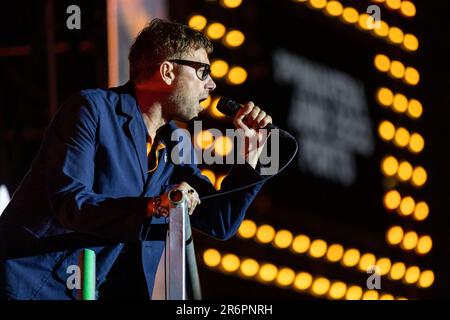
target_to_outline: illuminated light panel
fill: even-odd
[[[214,143],[214,147],[215,153],[221,156],[225,156],[229,154],[232,151],[233,147],[233,141],[227,136],[221,136],[216,139]]]
[[[201,172],[202,175],[207,177],[213,185],[214,185],[216,181],[216,177],[213,171],[212,171],[208,169],[202,169]]]
[[[294,288],[299,291],[303,291],[309,289],[313,281],[313,279],[312,275],[306,272],[299,272],[296,276],[293,284]]]
[[[412,133],[414,134],[411,134],[410,141],[408,147],[409,151],[413,152],[414,153],[418,153],[422,151],[425,145],[425,142],[423,138],[420,134],[416,133]]]
[[[245,239],[249,239],[255,236],[257,230],[257,226],[254,221],[246,219],[244,220],[243,220],[238,230],[238,236]]]
[[[404,235],[404,233],[403,229],[399,226],[393,226],[387,231],[386,236],[386,241],[391,245],[397,245],[401,243],[403,239]]]
[[[422,221],[426,219],[428,217],[429,213],[429,207],[426,202],[422,201],[421,201],[417,203],[417,204],[414,211],[413,218],[418,221]]]
[[[294,282],[296,274],[295,273],[292,269],[288,268],[284,267],[286,268],[281,268],[278,273],[276,279],[276,283],[281,286],[284,287],[289,286]]]
[[[414,86],[418,84],[420,80],[420,75],[416,68],[410,67],[406,67],[404,77],[404,82],[409,85]]]
[[[225,77],[229,70],[229,66],[228,63],[223,60],[216,60],[211,63],[211,76],[214,78],[219,79]]]
[[[408,216],[412,214],[414,212],[415,206],[415,202],[413,198],[409,196],[405,196],[401,201],[399,209],[399,213],[404,216]]]
[[[345,23],[352,24],[354,24],[358,22],[359,20],[359,15],[358,11],[354,8],[350,7],[346,7],[345,9],[344,7],[341,17],[341,21]]]
[[[420,271],[419,267],[415,266],[410,266],[412,267],[407,268],[405,275],[404,280],[407,284],[413,284],[417,282],[419,280],[421,272]]]
[[[359,300],[362,298],[363,292],[362,288],[359,286],[353,285],[349,287],[346,293],[345,298],[347,300]]]
[[[382,160],[381,165],[382,172],[387,176],[394,176],[397,172],[399,165],[397,159],[392,156],[387,156]]]
[[[217,109],[217,104],[221,97],[215,97],[213,100],[209,109],[210,114],[214,117],[219,119],[225,117],[225,115]]]
[[[291,249],[296,253],[306,253],[308,250],[310,246],[310,239],[308,236],[304,235],[299,235],[294,238]]]
[[[220,252],[214,249],[208,249],[204,251],[203,256],[203,260],[206,266],[207,265],[209,267],[216,267],[220,265],[221,261],[222,258]]]
[[[391,43],[398,45],[398,44],[402,44],[404,40],[404,34],[402,30],[400,28],[396,27],[390,27],[388,31],[388,33],[387,40]]]
[[[378,300],[379,298],[379,293],[375,290],[369,290],[365,291],[362,297],[362,300]]]
[[[326,4],[327,4],[327,0],[308,0],[307,5],[314,9],[321,9],[325,8]]]
[[[232,254],[228,253],[223,256],[221,263],[221,265],[224,271],[229,272],[234,272],[239,269],[240,265],[240,259],[234,254]]]
[[[410,99],[409,101],[407,113],[410,117],[416,119],[420,117],[422,115],[423,111],[423,107],[421,103],[418,100],[414,99]]]
[[[273,227],[269,225],[265,224],[258,227],[257,231],[256,236],[257,241],[261,243],[269,243],[273,241],[275,235],[275,231]]]
[[[331,262],[337,262],[342,258],[344,253],[344,249],[342,245],[338,244],[333,244],[329,246],[329,247],[326,254],[326,259]]]
[[[231,30],[225,35],[224,40],[224,44],[229,47],[233,47],[232,48],[241,46],[245,40],[245,36],[244,35],[241,31],[237,30]]]
[[[413,173],[413,169],[411,164],[410,163],[406,161],[402,161],[399,165],[398,168],[397,177],[402,181],[406,181],[410,179]]]
[[[363,272],[367,272],[368,269],[376,263],[376,256],[370,253],[366,253],[361,256],[358,266],[359,270]]]
[[[345,295],[347,291],[347,286],[344,282],[338,281],[331,283],[331,285],[328,294],[329,298],[334,299],[342,299]]]
[[[396,130],[393,142],[394,142],[395,145],[402,148],[407,146],[409,144],[410,136],[409,131],[402,127],[401,127]]]
[[[207,20],[204,16],[200,15],[195,15],[191,17],[188,22],[189,27],[201,31],[205,28],[207,24]]]
[[[386,209],[390,210],[394,210],[398,208],[401,202],[401,197],[400,193],[396,190],[393,190],[389,191],[384,195],[383,202]]]
[[[353,267],[357,265],[360,259],[360,254],[359,250],[352,248],[347,250],[346,250],[342,259],[342,265],[346,267]]]
[[[253,277],[257,275],[259,270],[259,264],[256,260],[249,258],[243,260],[240,266],[240,272],[243,276],[248,277]]]
[[[378,71],[385,72],[389,71],[391,62],[389,58],[386,55],[382,54],[377,54],[374,59],[374,65]]]
[[[219,39],[223,37],[226,31],[226,29],[224,25],[218,22],[213,22],[215,23],[211,23],[206,29],[206,33],[208,37],[214,40],[215,40]]]
[[[227,82],[232,85],[239,85],[243,83],[247,80],[248,75],[246,70],[241,67],[237,66],[231,68],[227,76]]]
[[[242,4],[242,0],[221,0],[220,3],[224,8],[230,9],[234,9],[238,7]]]
[[[410,232],[406,232],[402,241],[401,246],[402,249],[407,250],[407,251],[412,250],[417,246],[418,240],[418,236],[416,232],[414,231],[408,231]]]
[[[389,273],[391,266],[391,262],[389,258],[381,258],[376,261],[375,265],[379,267],[380,269],[380,274],[383,276]]]
[[[394,96],[392,106],[392,108],[395,112],[402,113],[408,110],[408,100],[405,95],[404,95],[400,93],[396,93]]]
[[[419,166],[415,168],[413,174],[412,172],[412,176],[411,181],[414,186],[419,187],[423,186],[426,183],[427,179],[427,173],[423,167]]]
[[[317,277],[313,282],[311,287],[311,291],[314,295],[321,296],[326,295],[330,288],[330,280],[326,279],[328,278],[321,277]]]
[[[199,104],[204,108],[202,109],[206,109],[211,105],[212,99],[210,95],[209,95],[206,100],[203,101]]]
[[[274,246],[278,248],[283,249],[290,247],[290,246],[292,243],[293,239],[293,235],[290,231],[286,230],[279,230],[276,234],[273,242]]]
[[[415,16],[416,14],[416,8],[414,4],[410,1],[402,1],[400,8],[400,11],[403,16],[410,18]]]
[[[388,107],[392,105],[394,100],[394,96],[393,92],[389,89],[384,87],[382,87],[378,89],[376,93],[376,99],[377,101],[381,106]],[[385,69],[388,70],[388,69],[389,68]]]
[[[393,280],[399,280],[403,278],[405,274],[406,270],[406,267],[404,263],[400,262],[397,262],[392,265],[389,275],[389,278]]]
[[[222,183],[224,179],[227,176],[223,174],[219,176],[218,176],[216,180],[215,187],[216,190],[220,190],[221,188]]]
[[[409,51],[413,52],[418,50],[419,45],[419,41],[416,36],[415,36],[411,34],[405,34],[404,37],[402,45],[402,47],[408,51]]]
[[[427,288],[431,286],[434,282],[435,278],[434,274],[432,270],[426,270],[422,272],[418,281],[417,285],[422,288]]]
[[[404,77],[405,73],[405,66],[399,61],[395,60],[391,61],[391,62],[388,74],[392,77],[396,79],[401,79]]]
[[[324,10],[326,14],[332,17],[337,17],[343,14],[343,7],[341,3],[338,1],[328,1]]]
[[[318,239],[313,241],[312,242],[309,249],[309,255],[314,258],[319,258],[323,257],[326,254],[327,250],[327,244],[324,240]]]
[[[424,255],[430,252],[433,246],[433,243],[431,237],[427,235],[426,235],[419,237],[418,243],[415,249],[415,252],[421,255]]]
[[[382,121],[379,125],[378,129],[378,133],[381,138],[385,141],[390,141],[394,138],[396,130],[395,131],[395,126],[389,121]]]
[[[198,147],[205,149],[209,148],[213,143],[214,142],[214,138],[212,134],[209,130],[202,130],[197,136],[195,140]]]
[[[266,282],[271,282],[275,280],[277,276],[278,272],[278,268],[274,265],[270,263],[264,263],[266,264],[262,264],[260,268],[258,273],[258,277],[261,281]]]

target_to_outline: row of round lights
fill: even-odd
[[[415,5],[411,1],[391,0],[372,0],[372,2],[378,3],[382,3],[388,9],[395,11],[400,11],[401,15],[407,18],[411,18],[415,16],[416,14],[416,9]]]
[[[419,153],[423,150],[425,143],[424,138],[420,134],[415,132],[411,133],[403,127],[398,127],[396,128],[392,122],[385,120],[380,123],[378,127],[378,131],[379,135],[384,141],[389,142],[393,142],[396,147],[403,148],[408,147],[406,148],[411,152],[415,154]]]
[[[257,226],[253,220],[245,219],[238,230],[238,237],[246,239],[254,238],[258,243],[265,244],[272,244],[275,248],[282,249],[288,249],[297,254],[306,254],[310,257],[316,259],[324,259],[331,263],[340,263],[343,267],[354,268],[359,271],[366,273],[371,266],[378,266],[380,271],[380,275],[385,276],[392,280],[402,280],[406,283],[410,283],[409,280],[399,277],[398,266],[403,266],[407,268],[404,263],[400,262],[392,263],[390,259],[386,257],[381,257],[377,258],[373,253],[361,253],[357,248],[350,248],[346,249],[340,244],[336,243],[328,245],[326,241],[321,239],[312,240],[307,235],[301,234],[294,237],[290,231],[282,229],[277,231],[271,226],[267,224]],[[392,269],[393,265],[396,268]]]
[[[195,146],[205,150],[211,148],[213,148],[216,155],[222,156],[226,156],[232,152],[233,148],[233,143],[232,139],[225,135],[220,136],[216,137],[208,130],[203,130],[197,134],[194,139]]]
[[[427,179],[427,172],[423,167],[419,166],[414,167],[407,161],[400,161],[393,156],[389,155],[382,159],[381,164],[381,169],[383,174],[388,177],[395,177],[399,180],[403,182],[409,181],[414,187],[422,187],[426,183]]]
[[[386,192],[383,198],[383,202],[384,206],[387,210],[392,211],[396,210],[400,216],[411,216],[417,221],[422,221],[426,219],[429,215],[429,208],[428,204],[424,201],[420,201],[416,202],[411,196],[401,196],[397,190],[391,190]]]
[[[209,179],[211,183],[215,188],[216,190],[220,190],[221,189],[221,185],[223,180],[226,176],[226,174],[215,174],[212,170],[208,169],[202,169],[201,172],[201,174],[205,176]]]
[[[211,66],[211,77],[215,79],[225,79],[228,84],[233,85],[239,85],[243,83],[247,80],[248,74],[244,68],[240,66],[231,66],[225,61],[221,59],[217,59],[212,61]]]
[[[354,7],[344,7],[339,1],[315,0],[292,0],[296,2],[306,3],[310,8],[323,11],[327,16],[339,18],[341,22],[353,25],[360,30],[370,32],[373,36],[384,39],[390,44],[399,46],[403,49],[410,52],[417,51],[419,46],[419,42],[416,36],[412,34],[403,32],[400,28],[394,26],[390,26],[384,21],[375,21],[373,17],[365,13],[360,14]]]
[[[385,87],[379,87],[376,92],[376,100],[379,105],[383,107],[390,107],[394,112],[399,113],[406,113],[406,115],[412,119],[416,119],[420,118],[423,113],[423,106],[418,100],[413,98],[409,99],[404,95],[400,93],[394,93],[389,89]]]
[[[416,231],[406,231],[400,226],[396,225],[389,228],[386,233],[386,240],[390,245],[395,246],[400,246],[401,249],[405,251],[410,251],[414,250],[417,254],[421,255],[425,255],[429,253],[433,246],[432,238],[428,235],[423,235],[419,236]]]
[[[414,86],[418,84],[420,80],[420,75],[418,71],[414,68],[410,66],[406,66],[401,62],[397,60],[392,60],[384,54],[377,54],[374,59],[374,65],[377,70],[381,72],[386,73],[391,77],[395,79],[402,80],[405,84],[409,85]]]
[[[303,271],[295,271],[288,267],[280,267],[268,262],[260,262],[251,258],[241,258],[234,254],[230,253],[221,254],[218,250],[210,248],[203,252],[203,261],[206,266],[217,270],[226,274],[231,274],[236,275],[248,280],[255,280],[266,285],[273,284],[279,287],[292,289],[303,293],[307,293],[316,297],[321,297],[336,300],[340,299],[353,300],[393,300],[394,296],[390,294],[380,294],[375,290],[364,290],[361,286],[349,285],[341,281],[334,281],[322,276],[314,276],[307,272]],[[399,297],[396,299],[405,299]]]

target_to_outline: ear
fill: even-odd
[[[159,70],[161,78],[167,85],[171,85],[175,79],[174,66],[173,64],[167,61],[164,61],[160,66]]]

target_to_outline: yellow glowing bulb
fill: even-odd
[[[230,137],[225,136],[221,136],[216,139],[214,143],[214,147],[215,153],[221,156],[225,156],[229,154],[232,151],[233,147],[233,142]]]
[[[414,153],[418,153],[422,151],[424,147],[425,143],[424,139],[423,138],[420,134],[416,133],[413,133],[410,138],[410,141],[408,147],[409,150]]]
[[[403,229],[399,226],[393,226],[388,230],[386,234],[386,238],[387,242],[391,245],[396,245],[400,244],[403,239],[404,235]]]
[[[403,42],[404,38],[404,34],[402,30],[400,28],[396,27],[390,27],[388,33],[388,38],[387,36],[388,41],[394,44],[400,44]]]
[[[372,29],[373,21],[373,17],[365,13],[364,13],[359,16],[358,27],[363,30],[368,30]]]
[[[236,255],[232,254],[227,254],[223,256],[221,265],[222,265],[223,270],[224,270],[227,272],[234,272],[239,269],[240,264],[240,260]]]
[[[255,236],[257,230],[257,226],[254,221],[246,219],[241,223],[241,224],[238,230],[238,236],[240,236],[242,238],[247,239],[251,238]]]
[[[379,27],[373,29],[373,34],[379,37],[384,38],[388,36],[389,32],[389,28],[388,24],[384,21],[379,21]]]
[[[222,78],[228,73],[229,67],[227,63],[223,60],[216,60],[211,63],[211,76],[214,78]]]
[[[401,0],[386,0],[386,4],[387,8],[388,8],[392,10],[396,10],[400,9],[401,5]]]
[[[389,210],[393,210],[397,208],[400,204],[401,200],[401,196],[399,192],[396,190],[391,190],[385,194],[383,201],[385,207]]]
[[[365,291],[362,297],[362,300],[378,300],[379,298],[379,293],[375,290],[369,290]]]
[[[328,291],[330,287],[330,281],[326,278],[322,277],[318,277],[320,278],[315,279],[312,285],[311,289],[313,294],[320,296],[325,295]]]
[[[312,242],[309,251],[310,256],[314,258],[319,258],[323,257],[326,253],[327,249],[327,244],[324,240],[318,239],[313,241]]]
[[[385,72],[389,71],[391,62],[390,61],[390,60],[386,55],[382,54],[377,54],[374,59],[374,64],[377,70],[382,71],[380,72]]]
[[[222,183],[226,176],[227,175],[221,175],[217,177],[215,185],[216,190],[220,190],[221,188]]]
[[[243,260],[240,266],[240,273],[246,277],[253,277],[258,273],[259,269],[259,265],[257,261],[253,259],[249,258]]]
[[[410,136],[409,131],[402,127],[401,127],[396,130],[394,138],[394,144],[399,147],[405,147],[409,144]]]
[[[226,29],[224,25],[220,23],[216,22],[209,25],[206,30],[207,36],[212,39],[215,40],[219,39],[223,37],[226,31]]]
[[[207,19],[204,16],[200,15],[195,15],[191,17],[188,22],[189,27],[200,31],[204,29],[207,23]]]
[[[394,97],[393,93],[390,89],[383,87],[382,87],[377,90],[376,97],[377,102],[382,106],[387,107],[391,106],[393,102]]]
[[[410,1],[402,1],[400,9],[401,14],[405,16],[406,17],[414,17],[416,14],[416,8],[414,4]]]
[[[258,276],[260,277],[258,278],[264,282],[269,282],[273,281],[277,277],[278,269],[275,265],[268,263],[264,263],[260,268]]]
[[[370,267],[374,265],[375,265],[376,259],[375,255],[370,253],[366,253],[362,255],[358,266],[359,270],[364,271],[362,272],[367,272]]]
[[[405,196],[401,201],[400,208],[399,206],[399,211],[401,215],[407,216],[412,214],[415,208],[415,202],[413,198],[409,196]]]
[[[402,45],[402,47],[409,51],[417,51],[419,46],[419,42],[416,36],[415,36],[411,34],[405,34],[404,37]]]
[[[228,9],[232,9],[236,8],[240,6],[242,2],[242,0],[221,0],[220,2],[223,7]]]
[[[237,47],[242,45],[245,40],[245,36],[244,35],[241,31],[237,30],[231,30],[225,35],[224,42],[228,47]]]
[[[295,278],[295,273],[292,269],[288,268],[283,268],[279,270],[279,271],[276,278],[276,283],[281,286],[285,287],[290,285],[294,282]]]
[[[335,282],[331,284],[328,294],[331,299],[342,299],[345,295],[347,290],[347,286],[344,282],[338,281]]]
[[[326,6],[327,0],[308,0],[308,5],[314,9],[322,9]]]
[[[352,248],[345,251],[342,261],[342,264],[347,267],[353,267],[357,265],[359,261],[360,257],[360,253],[359,250]]]
[[[337,17],[341,15],[343,11],[343,7],[341,3],[338,1],[328,1],[326,5],[325,10],[326,14],[333,17]]]
[[[227,80],[229,84],[235,85],[239,85],[245,82],[248,76],[247,71],[243,68],[238,66],[236,67],[231,68],[227,76]]]
[[[393,100],[392,109],[397,112],[400,113],[402,113],[406,111],[408,107],[408,101],[405,95],[404,95],[400,93],[396,93],[394,96]]]
[[[214,138],[211,132],[207,130],[204,130],[198,134],[196,138],[196,142],[197,146],[203,149],[207,149],[208,148],[213,144],[214,140]]]
[[[262,225],[257,229],[256,238],[259,242],[264,243],[271,243],[274,238],[275,234],[275,230],[272,226],[265,224],[266,225]]]
[[[406,267],[404,263],[400,262],[397,262],[393,264],[390,271],[389,276],[392,280],[398,280],[402,279],[406,271]]]
[[[397,174],[398,178],[402,181],[406,181],[410,179],[412,175],[413,171],[412,167],[410,163],[406,161],[402,161],[399,165]]]
[[[392,140],[395,134],[395,126],[389,121],[382,121],[379,126],[378,129],[379,136],[383,139],[383,140],[388,141]]]
[[[429,208],[426,202],[422,201],[418,202],[415,208],[414,215],[413,214],[414,219],[418,221],[422,221],[426,219],[428,217],[429,213]]]
[[[326,259],[331,262],[335,262],[339,261],[342,257],[344,252],[343,246],[339,244],[333,244],[331,245],[330,245],[326,254]]]
[[[292,250],[296,253],[303,253],[307,252],[310,246],[310,238],[305,235],[299,235],[295,237],[292,244]]]
[[[215,97],[213,100],[209,109],[211,115],[216,118],[221,118],[225,117],[225,115],[217,109],[217,105],[219,100],[220,100],[220,97]]]
[[[404,81],[408,84],[413,86],[418,84],[420,80],[420,76],[418,70],[412,67],[407,67],[405,70],[404,77]]]
[[[420,166],[415,168],[413,173],[412,176],[412,184],[415,186],[420,187],[424,185],[426,183],[427,179],[427,173],[423,167]]]
[[[431,237],[427,235],[424,235],[419,238],[417,246],[415,250],[417,254],[424,255],[430,252],[432,248],[433,244]]]
[[[414,249],[417,245],[418,241],[418,236],[416,232],[414,231],[410,231],[405,233],[403,240],[401,245],[402,249],[406,250],[410,250]]]
[[[390,294],[382,294],[384,295],[380,296],[379,300],[394,300],[394,296]]]
[[[397,159],[392,156],[386,156],[382,161],[381,167],[383,174],[385,174],[387,176],[393,176],[397,172],[398,166],[399,165]]]
[[[311,285],[313,280],[312,275],[306,272],[301,272],[297,274],[294,281],[294,288],[300,291],[301,291],[308,289]]]
[[[213,171],[212,171],[208,169],[202,169],[201,172],[202,175],[207,177],[210,181],[212,185],[213,184],[214,185],[216,181],[216,177]]]
[[[421,273],[418,283],[418,286],[422,288],[427,288],[431,286],[434,282],[435,276],[434,277],[434,272],[431,270],[426,270]]]
[[[210,95],[209,95],[206,100],[203,101],[199,104],[204,108],[202,109],[207,109],[211,104],[212,99]]]
[[[363,292],[362,288],[359,286],[353,285],[349,287],[346,293],[345,298],[347,300],[360,300],[362,296]]]
[[[415,283],[419,280],[420,274],[421,273],[419,267],[415,266],[410,266],[406,271],[404,281],[409,284],[413,284]]]
[[[359,14],[357,10],[351,7],[345,7],[342,13],[341,20],[346,23],[353,24],[355,24],[359,19]]]
[[[275,247],[283,249],[288,248],[291,244],[293,240],[293,235],[290,231],[286,230],[281,230],[276,233],[276,234],[273,242],[275,246]]]
[[[204,251],[203,256],[203,260],[205,264],[209,267],[216,267],[220,264],[221,260],[221,255],[218,250],[212,249],[208,249]]]
[[[418,100],[414,99],[410,99],[408,106],[408,109],[407,114],[412,118],[416,119],[420,117],[422,115],[423,111],[423,107],[421,103]]]
[[[393,78],[400,79],[405,75],[405,68],[403,64],[400,61],[394,60],[392,61],[391,62],[389,71],[389,75],[393,77]]]
[[[377,260],[375,265],[378,266],[381,275],[383,276],[389,273],[391,266],[391,262],[389,258],[381,258]]]

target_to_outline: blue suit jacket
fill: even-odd
[[[201,175],[196,165],[174,165],[170,160],[170,152],[176,142],[170,142],[171,132],[177,127],[172,122],[162,128],[157,136],[168,147],[159,156],[158,168],[149,175],[146,149],[147,131],[134,95],[133,85],[127,84],[118,88],[85,90],[74,96],[60,108],[47,130],[40,149],[32,165],[0,219],[0,297],[14,299],[74,299],[78,292],[66,288],[67,270],[70,265],[76,265],[79,252],[85,247],[96,251],[97,263],[97,287],[103,282],[125,243],[134,242],[141,247],[143,268],[150,297],[152,292],[156,271],[164,246],[166,223],[164,218],[145,218],[146,206],[149,198],[165,193],[173,184],[185,181],[195,188],[201,196],[216,192],[209,180]],[[190,218],[193,227],[218,239],[227,239],[235,234],[250,204],[262,186],[262,177],[248,164],[233,166],[222,185],[222,190],[227,190],[254,182],[261,182],[245,190],[203,201]]]

